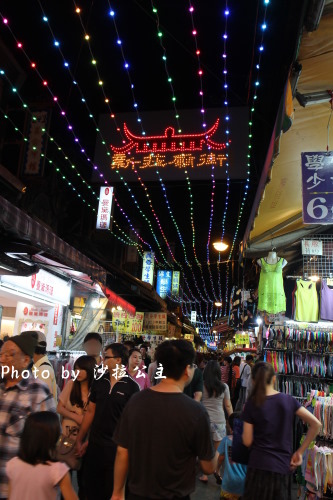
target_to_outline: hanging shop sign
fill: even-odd
[[[154,259],[155,255],[154,252],[144,252],[143,257],[142,277],[142,281],[149,283],[151,285],[153,285],[154,273]]]
[[[142,337],[145,342],[149,342],[153,343],[158,344],[164,341],[165,339],[164,335],[144,334],[143,333]]]
[[[249,334],[242,334],[244,333],[237,334],[236,332],[235,337],[235,344],[238,345],[249,344],[250,340],[249,339]]]
[[[185,334],[184,337],[185,340],[189,340],[193,342],[194,340],[194,334]]]
[[[150,331],[153,332],[161,332],[166,333],[167,331],[167,313],[156,312],[149,312],[144,314],[144,330]]]
[[[178,296],[179,294],[180,280],[180,271],[173,271],[172,276],[171,294],[175,296]]]
[[[48,127],[49,115],[47,111],[34,111],[31,116],[31,120],[28,133],[28,143],[25,164],[23,173],[26,175],[42,175],[45,159],[44,153],[46,148],[46,131]]]
[[[229,166],[228,172],[231,178],[246,178],[247,133],[248,115],[247,109],[243,107],[238,107],[229,110],[228,131],[232,138],[227,147],[226,142],[223,112],[218,108],[212,108],[205,110],[205,120],[204,127],[196,110],[182,110],[182,129],[174,129],[174,112],[166,111],[159,111],[141,114],[146,127],[144,133],[135,113],[117,114],[117,121],[122,132],[120,141],[119,134],[113,128],[108,115],[100,115],[99,127],[101,132],[110,145],[111,161],[107,151],[97,143],[95,150],[95,162],[101,168],[105,169],[114,181],[118,183],[120,174],[125,181],[137,181],[138,176],[144,180],[157,180],[156,174],[159,170],[164,180],[172,180],[183,179],[185,173],[190,173],[193,180],[211,179],[211,170],[214,166],[214,178],[219,179],[226,179],[227,175],[226,164],[228,155],[233,159]],[[98,172],[93,172],[97,181]]]
[[[191,311],[191,322],[192,324],[196,324],[196,320],[197,312],[195,311]]]
[[[308,152],[301,154],[302,162],[302,182],[303,204],[303,224],[333,224],[333,152]]]
[[[323,254],[323,246],[322,241],[318,240],[304,240],[303,238],[302,243],[302,255],[315,255],[322,256]]]
[[[134,317],[130,315],[124,311],[114,311],[112,317],[112,326],[114,331],[118,333],[129,334],[141,334],[143,329],[143,325],[144,313],[140,312],[136,312]]]
[[[156,290],[159,296],[164,300],[171,291],[172,281],[172,271],[170,270],[157,270],[157,275]]]
[[[38,273],[28,277],[6,275],[0,276],[0,281],[1,287],[6,288],[23,293],[35,298],[40,298],[51,303],[58,303],[62,305],[68,305],[69,303],[71,286],[68,282],[42,269],[40,269]]]
[[[97,220],[96,225],[96,229],[106,230],[110,229],[110,221],[112,205],[113,193],[113,187],[107,186],[102,186],[100,189],[100,193],[99,200]]]

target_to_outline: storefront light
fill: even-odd
[[[259,316],[256,320],[257,324],[260,325],[262,324],[262,320]]]
[[[0,284],[0,291],[2,290],[7,293],[22,297],[25,299],[30,303],[32,301],[44,304],[50,307],[54,307],[55,303],[41,298],[38,296],[27,294],[11,288]]]
[[[311,275],[309,279],[312,281],[316,282],[320,279],[319,276],[315,275],[312,276]]]
[[[99,309],[100,303],[99,305],[99,300],[100,299],[97,298],[93,299],[91,303],[91,307],[94,309]]]

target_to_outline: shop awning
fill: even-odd
[[[105,286],[102,286],[102,289],[105,296],[108,300],[111,305],[115,307],[120,307],[131,315],[134,316],[136,312],[136,307],[131,304]]]
[[[290,129],[281,136],[279,153],[275,160],[273,155],[275,138],[279,130],[274,131],[250,220],[244,237],[242,250],[243,256],[254,257],[261,255],[273,247],[285,249],[309,234],[325,230],[333,226],[303,225],[302,218],[301,157],[301,152],[312,151],[326,151],[328,136],[328,123],[331,111],[331,105],[328,97],[326,102],[302,107],[296,99],[293,100],[294,114],[294,120]],[[302,69],[296,90],[301,94],[307,94],[313,92],[333,90],[333,10],[332,5],[328,5],[325,9],[317,31],[309,33],[305,32],[302,38],[298,58],[298,62],[302,65]],[[331,133],[329,149],[333,149],[333,138]]]
[[[10,233],[15,235],[20,238],[28,241],[42,251],[47,253],[66,265],[75,270],[83,272],[97,281],[104,283],[106,282],[106,271],[90,259],[60,238],[44,225],[34,219],[1,196],[0,197],[0,225]]]

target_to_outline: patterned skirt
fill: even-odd
[[[249,467],[247,471],[245,486],[245,491],[242,500],[291,500],[291,474],[283,474],[267,471],[251,468]]]

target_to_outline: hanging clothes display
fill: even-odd
[[[244,330],[249,329],[257,325],[256,320],[256,305],[255,290],[244,290],[239,287],[233,287],[230,298],[229,319],[229,325],[235,328]]]
[[[322,280],[321,287],[321,299],[320,316],[321,320],[333,321],[333,289],[329,288],[327,284],[326,280]]]
[[[296,294],[296,313],[295,317],[296,321],[309,322],[317,322],[319,317],[319,312],[318,297],[316,289],[316,283],[312,281],[307,281],[300,279],[296,283],[297,287]]]
[[[282,271],[285,261],[281,258],[274,264],[267,263],[265,259],[261,257],[260,262],[261,270],[260,274],[258,294],[258,310],[264,312],[271,314],[275,314],[284,313],[286,310],[286,299],[284,291]]]

